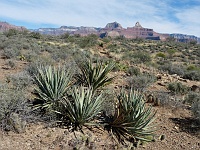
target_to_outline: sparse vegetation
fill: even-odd
[[[160,131],[154,131],[152,127],[155,116],[159,118],[156,122],[163,124],[160,130],[164,133],[171,134],[176,130],[176,135],[185,133],[184,137],[193,136],[189,131],[185,132],[185,128],[181,128],[184,117],[192,117],[184,113],[190,111],[193,113],[193,119],[199,120],[200,116],[199,111],[199,93],[190,91],[191,84],[195,84],[198,89],[200,78],[199,54],[200,45],[193,42],[185,44],[176,42],[172,39],[166,42],[145,40],[140,38],[134,39],[126,39],[122,37],[113,38],[107,37],[101,39],[94,35],[87,36],[83,37],[79,35],[71,35],[67,34],[59,36],[44,35],[36,33],[12,31],[0,34],[0,75],[2,83],[0,85],[0,126],[3,131],[14,131],[18,133],[25,131],[26,124],[30,123],[26,120],[30,113],[35,113],[41,117],[54,117],[55,125],[53,129],[49,129],[48,138],[52,138],[56,134],[60,134],[52,143],[52,148],[58,143],[62,145],[62,139],[72,135],[65,128],[71,129],[78,134],[81,129],[83,135],[77,137],[71,141],[67,139],[69,147],[72,141],[74,148],[91,148],[92,143],[97,143],[101,135],[108,136],[105,143],[109,141],[113,147],[108,149],[114,149],[132,148],[144,144],[144,141],[154,141],[163,140],[164,135],[158,138],[157,135]],[[159,100],[159,104],[151,103],[146,104],[142,93],[149,90],[155,99]],[[170,118],[180,120],[179,128],[173,128],[178,125],[167,121],[170,113]],[[90,138],[98,134],[95,127],[101,128],[102,133],[95,140]],[[67,133],[62,134],[56,133],[61,125]],[[183,112],[174,113],[176,109],[179,109],[184,106]],[[176,102],[182,99],[180,108]],[[92,130],[89,136],[86,127]],[[40,144],[44,146],[45,141],[40,140]],[[159,110],[170,109],[161,113],[160,114]],[[121,91],[123,86],[127,91]],[[39,121],[32,126],[38,126]],[[158,110],[157,115],[153,110]],[[117,143],[112,141],[113,137]],[[48,120],[44,123],[49,123],[50,120]],[[171,139],[168,136],[168,143]],[[158,78],[157,74],[162,74]],[[127,147],[127,142],[131,145]]]

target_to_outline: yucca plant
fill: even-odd
[[[83,125],[91,125],[91,121],[95,118],[102,109],[102,104],[103,102],[102,95],[94,96],[94,93],[92,89],[90,88],[85,88],[81,86],[82,87],[73,87],[72,90],[72,95],[69,99],[69,97],[65,97],[61,102],[63,106],[64,110],[63,112],[57,112],[68,118],[69,118],[75,129],[79,128],[80,130]]]
[[[123,89],[118,97],[118,106],[116,107],[115,114],[112,116],[106,116],[104,121],[105,129],[112,133],[113,137],[119,141],[120,143],[124,143],[127,140],[134,140],[134,142],[139,141],[137,140],[146,141],[151,141],[146,137],[152,136],[155,130],[153,125],[151,125],[154,120],[156,112],[152,112],[152,108],[151,107],[147,108],[145,108],[145,103],[143,99],[143,95],[139,93],[132,90],[130,90],[127,94]]]
[[[35,76],[35,82],[37,87],[35,89],[37,105],[34,106],[35,109],[40,108],[42,108],[46,110],[49,109],[53,109],[57,105],[60,103],[58,103],[65,95],[67,90],[68,90],[72,83],[72,73],[71,75],[70,71],[66,70],[65,67],[60,67],[56,68],[51,66],[41,66],[37,68],[38,75],[37,73]]]
[[[78,62],[77,64],[81,71],[81,73],[76,76],[77,81],[82,85],[86,86],[87,87],[93,87],[91,88],[95,91],[99,88],[104,86],[107,85],[112,82],[115,77],[108,77],[109,71],[110,73],[113,69],[115,65],[114,63],[108,63],[108,64],[100,62],[97,62],[95,66],[94,67],[91,61],[92,60],[86,60],[82,62]]]

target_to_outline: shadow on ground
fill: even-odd
[[[179,126],[179,128],[181,132],[185,132],[198,137],[200,138],[200,124],[198,124],[197,120],[193,118],[171,118],[169,119],[173,121],[172,122]]]

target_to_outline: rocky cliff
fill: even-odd
[[[200,38],[197,37],[193,35],[177,34],[170,34],[169,36],[174,38],[177,40],[175,41],[181,42],[185,42],[186,43],[192,41],[197,41],[198,44],[200,41],[199,40]]]
[[[121,25],[122,24],[116,23],[118,22],[114,22],[112,23],[108,23],[105,27],[105,29],[123,29]]]
[[[10,30],[11,29],[15,29],[20,31],[27,30],[25,27],[12,25],[6,22],[0,22],[0,32],[4,32]]]
[[[30,31],[34,32],[38,32],[42,34],[58,35],[65,34],[65,33],[74,34],[80,34],[81,36],[85,36],[89,34],[98,34],[98,30],[100,29],[93,27],[86,27],[80,26],[82,27],[66,26],[62,26],[59,28],[42,28],[31,30]]]
[[[200,38],[198,38],[195,36],[186,35],[182,34],[163,34],[155,32],[153,29],[145,28],[138,22],[132,27],[123,28],[120,23],[115,22],[111,22],[113,23],[108,23],[104,28],[88,27],[82,27],[66,26],[62,26],[59,28],[42,28],[34,30],[30,30],[34,32],[40,32],[38,33],[45,34],[58,35],[66,33],[71,34],[71,35],[78,34],[82,36],[86,36],[90,34],[95,34],[103,38],[104,37],[108,36],[113,37],[122,36],[126,38],[141,38],[153,40],[160,40],[165,41],[167,38],[172,37],[176,39],[176,41],[181,42],[188,42],[194,40],[198,42],[196,43],[200,43]]]

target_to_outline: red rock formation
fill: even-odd
[[[0,22],[0,32],[4,32],[10,30],[11,29],[15,29],[21,31],[23,31],[27,29],[24,27],[12,25],[6,22]]]

